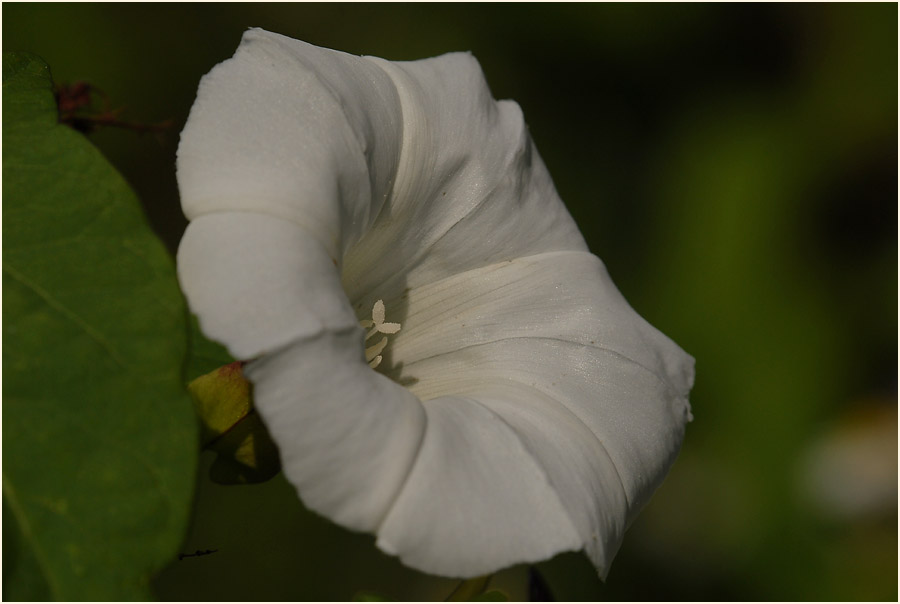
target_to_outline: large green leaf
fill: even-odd
[[[171,259],[147,226],[135,196],[124,180],[83,136],[58,123],[48,65],[31,54],[3,53],[3,599],[117,600],[150,598],[149,577],[176,555],[187,524],[197,461],[197,426],[183,381],[188,316],[178,289]]]

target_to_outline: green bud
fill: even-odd
[[[219,484],[243,484],[264,482],[275,476],[280,470],[280,462],[277,449],[252,403],[252,386],[244,376],[242,370],[243,362],[234,362],[197,378],[187,386],[201,422],[201,443],[203,448],[214,451],[218,456],[210,469],[210,479]]]

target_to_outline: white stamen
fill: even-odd
[[[379,332],[386,334],[393,334],[398,332],[401,328],[400,324],[396,323],[382,323],[379,327]]]
[[[374,305],[371,319],[364,319],[359,321],[360,326],[367,329],[365,341],[370,340],[375,334],[380,333],[388,335],[397,333],[401,328],[400,323],[385,323],[386,310],[383,300],[378,300]],[[383,359],[382,352],[387,345],[387,338],[385,335],[378,343],[368,347],[365,350],[365,358],[370,367],[375,368],[380,364]]]
[[[368,363],[377,356],[383,351],[387,344],[387,337],[383,337],[378,343],[372,346],[365,349],[365,357]]]
[[[383,323],[385,318],[385,306],[382,300],[378,300],[375,304],[373,308],[372,315],[373,322],[377,325]]]

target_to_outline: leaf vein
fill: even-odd
[[[42,299],[52,308],[71,321],[102,347],[114,361],[124,369],[128,370],[128,365],[119,355],[112,344],[95,328],[84,319],[71,311],[61,302],[57,300],[48,292],[28,279],[18,271],[5,262],[2,269],[17,281],[32,291]]]
[[[21,528],[23,536],[27,537],[35,558],[56,600],[63,599],[61,590],[51,572],[49,572],[50,565],[46,559],[46,555],[35,538],[29,521],[27,515],[21,505],[15,489],[7,478],[5,474],[2,475],[2,485],[4,494],[11,510]]]

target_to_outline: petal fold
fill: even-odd
[[[409,388],[417,393],[428,392],[428,396],[464,395],[475,398],[488,386],[514,382],[531,388],[558,402],[582,422],[600,442],[615,466],[628,507],[625,523],[626,527],[662,481],[679,451],[689,414],[689,406],[686,399],[645,368],[609,351],[549,338],[504,340],[473,346],[422,361],[409,368],[418,381]]]
[[[346,527],[357,530],[373,531],[380,525],[415,461],[425,429],[425,411],[415,395],[369,368],[361,354],[363,329],[355,328],[339,331],[324,331],[275,354],[268,355],[245,366],[244,372],[254,385],[254,401],[280,451],[283,471],[307,507]]]
[[[402,149],[394,190],[372,227],[345,258],[344,286],[352,300],[383,287],[395,287],[388,282],[399,276],[405,287],[416,287],[465,271],[522,256],[551,251],[587,249],[579,232],[556,191],[551,178],[532,141],[519,106],[514,101],[494,101],[477,60],[468,53],[455,53],[409,63],[371,59],[390,76],[398,91],[404,122]]]
[[[179,246],[177,261],[179,279],[191,309],[198,315],[201,327],[207,336],[224,343],[235,358],[249,359],[327,329],[339,330],[358,326],[356,317],[342,289],[335,259],[330,257],[322,244],[294,223],[265,214],[232,212],[202,215],[190,222]]]
[[[234,57],[214,67],[203,79],[180,141],[177,158],[177,173],[183,209],[189,219],[211,212],[233,211],[267,213],[296,223],[320,240],[330,254],[339,257],[371,224],[391,190],[399,158],[403,120],[398,97],[391,79],[370,61],[257,29],[247,30]]]
[[[562,551],[581,549],[581,541],[558,496],[549,483],[546,474],[533,460],[514,431],[497,415],[473,400],[462,397],[447,397],[431,401],[425,405],[428,423],[421,449],[409,477],[378,532],[377,545],[386,552],[397,555],[405,564],[422,571],[445,576],[466,577],[488,574],[512,564],[542,560]]]
[[[605,579],[613,558],[619,547],[626,527],[625,520],[628,514],[628,504],[618,472],[603,444],[584,422],[563,405],[546,394],[523,384],[511,381],[504,383],[485,384],[471,397],[494,412],[512,427],[535,462],[543,469],[579,535],[581,545],[597,568],[601,578]]]

